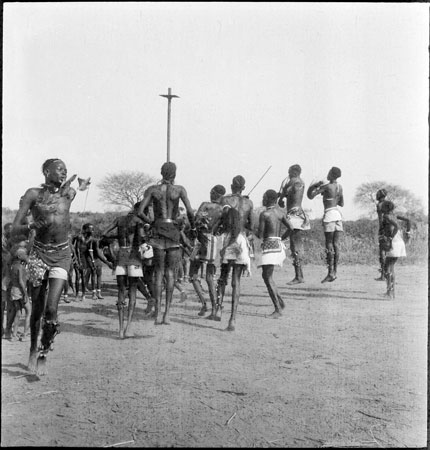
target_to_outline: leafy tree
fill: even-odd
[[[395,204],[397,212],[407,214],[412,218],[416,220],[424,220],[424,215],[423,206],[421,201],[417,196],[406,189],[400,186],[381,181],[374,181],[360,184],[355,192],[354,201],[360,208],[364,210],[368,218],[376,217],[376,192],[380,189],[384,188],[387,192],[387,196],[386,199],[391,201]]]
[[[129,208],[133,207],[135,203],[142,200],[146,189],[157,181],[155,178],[142,172],[134,171],[123,171],[118,173],[106,175],[97,186],[101,191],[100,197],[103,202],[118,206]]]

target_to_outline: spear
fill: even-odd
[[[250,194],[260,182],[264,177],[270,169],[273,166],[269,166],[267,170],[264,173],[253,187],[249,192],[247,195],[249,197]]]
[[[159,95],[168,99],[168,105],[167,126],[167,162],[171,161],[170,160],[170,130],[171,110],[171,99],[174,98],[179,98],[179,96],[172,94],[171,93],[171,88],[168,88],[168,94],[161,94]]]

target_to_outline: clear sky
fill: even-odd
[[[71,211],[106,211],[114,208],[101,202],[97,185],[105,174],[134,169],[160,178],[160,168],[166,159],[167,100],[159,96],[169,88],[181,98],[172,100],[171,160],[178,165],[176,182],[185,186],[193,208],[208,199],[210,187],[222,183],[229,192],[232,178],[239,173],[246,178],[246,194],[271,165],[270,170],[250,196],[258,207],[265,189],[278,189],[290,165],[300,163],[307,186],[314,179],[324,178],[331,166],[341,167],[345,202],[344,219],[354,220],[362,214],[352,202],[355,190],[361,182],[383,180],[405,187],[422,199],[425,209],[428,203],[429,5],[422,3],[155,3],[144,2],[96,3],[4,3],[3,46],[3,140],[2,144],[3,206],[15,209],[25,190],[44,181],[40,166],[46,159],[57,156],[66,162],[69,173],[93,179],[89,192],[79,192]],[[322,202],[319,197],[311,201],[306,198],[302,205],[313,210],[314,217],[322,216]]]

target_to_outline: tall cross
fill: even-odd
[[[167,94],[163,95],[161,94],[159,95],[168,99],[168,106],[167,127],[167,162],[171,161],[170,160],[170,127],[171,107],[171,99],[174,98],[179,98],[179,96],[171,94],[171,88],[168,88],[168,94],[166,95]]]

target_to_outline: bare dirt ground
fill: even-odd
[[[292,278],[292,266],[287,264],[274,275],[286,304],[283,317],[277,320],[267,317],[273,310],[259,270],[254,269],[252,277],[242,279],[242,293],[235,333],[225,331],[230,313],[230,297],[226,298],[223,320],[217,323],[197,316],[199,306],[190,284],[186,285],[189,300],[179,304],[179,293],[175,292],[170,325],[155,326],[152,320],[144,320],[146,302],[139,293],[134,327],[135,337],[119,341],[115,281],[108,269],[105,274],[104,300],[59,304],[61,332],[48,359],[49,373],[41,378],[26,370],[29,343],[2,340],[2,446],[233,447],[427,447],[427,337],[428,315],[427,266],[398,266],[396,300],[384,300],[385,283],[373,281],[378,274],[376,267],[341,266],[336,282],[320,284],[326,273],[324,266],[305,266],[306,283],[290,287],[285,284]]]

